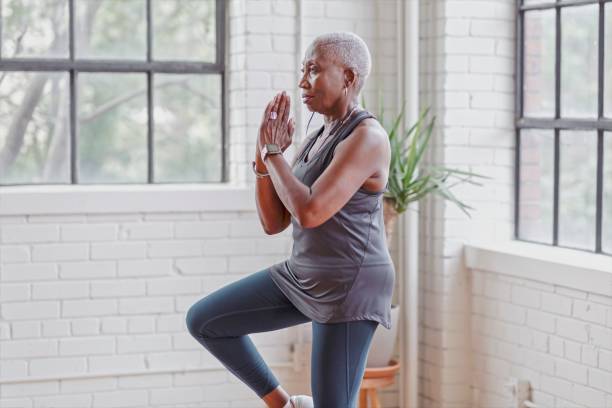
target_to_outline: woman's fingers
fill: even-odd
[[[267,123],[268,120],[270,116],[270,113],[273,109],[278,97],[278,93],[268,104],[264,112],[263,118],[262,119],[262,123]]]
[[[285,93],[285,99],[284,97],[285,103],[283,113],[281,118],[279,113],[279,117],[283,120],[282,121],[283,124],[287,123],[290,112],[290,97],[289,95]]]

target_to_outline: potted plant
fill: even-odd
[[[378,119],[388,133],[392,152],[389,175],[389,185],[383,196],[383,208],[387,245],[390,245],[393,231],[399,215],[408,209],[410,203],[421,199],[431,193],[436,194],[454,203],[471,218],[470,213],[466,210],[473,208],[458,200],[450,191],[452,187],[459,183],[466,182],[477,185],[483,184],[473,181],[472,177],[490,178],[475,173],[433,165],[422,165],[421,161],[427,148],[434,127],[435,117],[429,117],[429,108],[424,109],[413,125],[403,134],[397,130],[404,113],[405,102],[400,112],[388,128],[384,121],[384,109],[380,103],[381,109]],[[391,308],[391,330],[376,330],[370,349],[366,363],[366,367],[379,367],[388,365],[394,350],[399,312],[399,305],[393,304]],[[362,104],[365,109],[365,103],[362,97]]]

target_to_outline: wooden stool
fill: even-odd
[[[399,363],[393,359],[389,363],[389,365],[384,367],[366,368],[360,387],[359,400],[359,408],[368,408],[368,395],[372,404],[372,408],[380,408],[380,403],[377,392],[379,388],[391,385],[395,382],[395,375],[398,371],[400,367]]]

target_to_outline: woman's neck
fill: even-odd
[[[340,106],[336,111],[327,113],[323,115],[324,117],[324,123],[326,127],[338,123],[348,115],[351,110],[357,106],[357,102],[350,102],[349,104]]]

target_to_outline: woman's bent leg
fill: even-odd
[[[312,371],[311,380],[314,404],[315,408],[354,408],[356,404],[359,388],[365,369],[368,351],[375,331],[378,325],[377,321],[364,320],[338,323],[321,323],[313,322],[313,346],[311,358]]]
[[[186,321],[189,332],[231,372],[247,385],[261,398],[276,388],[280,384],[246,334],[270,331],[312,321],[293,306],[268,275],[268,271],[265,269],[224,286],[196,302],[187,312]]]

